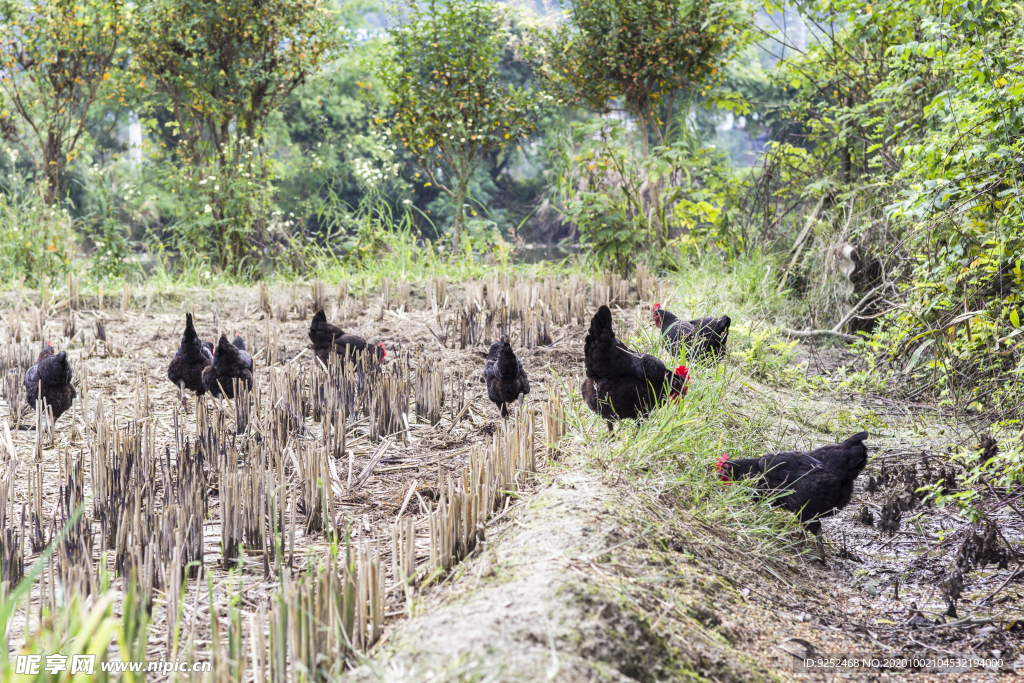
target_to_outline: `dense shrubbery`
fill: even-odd
[[[1020,20],[1020,9],[1005,2],[969,3],[884,2],[810,2],[800,8],[821,33],[807,51],[784,61],[771,75],[790,95],[783,113],[788,126],[765,161],[762,197],[777,197],[780,209],[764,211],[764,234],[782,222],[780,215],[807,216],[819,197],[824,199],[801,263],[793,270],[788,285],[805,293],[826,326],[867,293],[870,297],[853,329],[874,329],[864,348],[888,362],[897,379],[919,378],[935,395],[980,409],[994,408],[1017,393],[1016,383],[1003,380],[1024,358],[1016,348],[1022,314],[1019,307],[1024,226],[1019,190],[1023,86],[1016,70],[1023,45],[1014,27]],[[793,219],[782,243],[794,240],[801,222]]]

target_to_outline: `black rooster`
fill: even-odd
[[[530,387],[527,373],[524,369],[521,361],[514,352],[506,337],[501,340],[493,342],[489,350],[483,377],[486,384],[490,400],[498,406],[503,418],[507,418],[508,414],[507,404],[517,400],[522,404],[523,396],[530,393]]]
[[[232,380],[237,379],[251,389],[253,381],[252,360],[250,355],[228,341],[226,336],[222,334],[213,353],[212,363],[202,371],[203,386],[215,397],[219,398],[223,396],[229,399],[234,398],[234,390]]]
[[[819,518],[830,516],[847,505],[851,500],[855,480],[867,464],[867,449],[863,441],[868,438],[868,432],[860,432],[837,444],[831,444],[809,452],[784,452],[770,453],[758,458],[730,460],[728,454],[722,454],[715,466],[722,480],[728,482],[749,478],[757,478],[756,487],[761,494],[779,494],[771,503],[784,508],[797,515],[809,531],[820,537],[821,525]]]
[[[368,346],[367,341],[360,337],[345,333],[341,328],[327,322],[325,312],[319,309],[313,317],[308,334],[313,345],[313,349],[317,357],[326,364],[331,354],[335,353],[345,355],[347,349],[349,353],[365,351]],[[381,362],[386,355],[386,350],[383,344],[379,344],[371,358]]]
[[[26,371],[24,382],[27,401],[32,408],[37,408],[37,399],[42,398],[52,411],[54,422],[69,409],[77,395],[72,383],[72,370],[65,351],[55,354],[51,344],[46,342],[37,359],[37,363]]]
[[[607,306],[601,306],[593,318],[584,345],[586,377],[581,389],[584,398],[591,409],[606,420],[611,432],[614,419],[637,419],[645,416],[666,398],[666,392],[671,397],[686,395],[689,370],[681,364],[672,373],[659,358],[630,350],[617,339],[612,328],[612,316]]]
[[[206,390],[203,384],[203,370],[213,362],[212,345],[202,341],[194,329],[192,313],[186,313],[186,323],[181,342],[169,366],[167,375],[169,380],[177,386],[193,391],[198,395],[203,395]]]
[[[717,360],[723,354],[727,342],[731,320],[726,314],[720,317],[706,317],[688,321],[682,320],[670,312],[662,308],[660,304],[655,304],[652,308],[652,317],[655,325],[661,328],[664,343],[667,350],[674,355],[678,354],[681,344],[685,342],[691,359],[706,354],[713,355]]]

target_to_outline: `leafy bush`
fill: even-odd
[[[60,279],[69,270],[76,245],[71,219],[67,212],[55,206],[46,206],[40,193],[30,188],[23,193],[0,193],[0,280],[11,282],[23,277],[27,286],[38,286],[44,276],[53,281]]]
[[[581,243],[599,263],[624,271],[628,269],[640,247],[650,242],[653,236],[644,212],[643,186],[645,181],[643,160],[636,156],[628,143],[625,126],[621,120],[595,118],[585,122],[572,123],[568,138],[558,151],[557,165],[559,190],[565,219],[578,227]]]
[[[564,102],[605,113],[622,108],[628,111],[639,133],[640,153],[645,163],[651,152],[650,144],[666,145],[686,93],[707,92],[735,51],[746,43],[751,14],[745,3],[732,0],[573,0],[568,3],[568,20],[547,36],[545,74]],[[628,213],[639,211],[648,221],[659,248],[668,241],[661,191],[664,178],[652,164],[643,163],[646,205],[630,208]]]
[[[881,288],[857,325],[873,330],[873,339],[859,348],[881,360],[894,378],[888,385],[980,410],[1014,410],[1021,401],[1015,382],[1004,381],[1008,374],[1024,367],[1020,344],[1024,274],[1024,210],[1019,188],[1019,160],[1024,150],[1024,81],[1013,65],[1019,62],[1021,7],[1004,2],[931,3],[888,0],[866,6],[853,0],[824,1],[801,4],[804,15],[838,29],[819,36],[805,51],[785,59],[771,77],[791,95],[784,114],[797,134],[770,147],[758,191],[763,208],[765,239],[777,239],[780,225],[795,231],[784,243],[793,244],[809,212],[788,224],[785,219],[803,202],[826,196],[818,221],[832,223],[812,232],[819,245],[803,250],[792,285],[808,294],[809,317],[823,328],[876,286]],[[826,291],[835,284],[820,267],[832,248],[855,246],[858,256],[853,280],[844,280],[842,297]]]
[[[133,177],[122,164],[110,164],[104,167],[94,163],[87,171],[85,176],[91,201],[90,211],[77,221],[80,230],[93,244],[89,274],[96,280],[124,278],[131,266],[131,225],[134,213],[142,198]]]
[[[235,162],[221,166],[183,167],[168,163],[155,164],[153,169],[158,181],[175,198],[169,208],[169,221],[164,236],[179,254],[184,268],[192,264],[213,265],[215,269],[248,278],[260,267],[262,259],[275,257],[284,248],[280,236],[273,235],[270,230],[273,211],[273,176],[270,162],[263,163],[262,171],[252,160],[262,155],[257,142],[243,138],[236,141],[236,145],[244,150]]]
[[[930,499],[940,506],[950,503],[954,505],[972,522],[979,522],[985,516],[979,505],[986,490],[1015,491],[1024,481],[1024,447],[1021,442],[1024,432],[1019,432],[1003,442],[1000,447],[987,452],[984,447],[976,449],[964,449],[955,456],[963,466],[963,474],[957,478],[955,487],[943,481],[923,487]]]
[[[499,5],[481,0],[429,0],[425,3],[408,2],[401,21],[389,30],[391,42],[378,65],[378,74],[390,94],[391,113],[386,119],[392,137],[406,147],[429,182],[451,197],[455,207],[452,231],[452,256],[459,255],[469,183],[487,153],[521,142],[534,131],[543,96],[503,82],[499,70],[500,60],[509,40],[504,30],[505,12]]]
[[[328,6],[319,0],[269,0],[259,3],[213,0],[163,0],[143,5],[139,13],[140,30],[133,35],[133,65],[139,82],[152,89],[142,103],[154,116],[146,122],[154,132],[171,138],[165,156],[165,184],[179,199],[174,218],[173,235],[185,261],[210,260],[217,268],[245,277],[255,272],[262,259],[283,250],[280,239],[268,233],[272,204],[272,175],[263,132],[269,117],[344,42]],[[161,128],[157,114],[170,115]]]
[[[0,67],[5,75],[0,82],[0,135],[27,153],[40,179],[44,179],[43,200],[49,206],[61,199],[68,164],[77,158],[88,135],[89,111],[93,105],[105,101],[116,110],[116,101],[124,99],[119,84],[120,69],[125,53],[124,39],[132,7],[121,0],[0,0]]]
[[[652,179],[662,185],[661,203],[664,223],[678,234],[672,242],[683,252],[698,252],[707,247],[717,247],[728,253],[737,253],[745,241],[736,229],[730,195],[737,187],[725,157],[702,143],[698,136],[683,126],[675,130],[665,145],[654,146],[649,155],[638,154],[636,136],[631,134],[623,120],[593,118],[586,121],[572,123],[556,157],[557,184],[564,218],[580,231],[580,242],[601,265],[626,271],[643,248],[654,243],[656,230],[648,215],[651,198]],[[649,260],[656,263],[663,254],[648,249]]]
[[[985,388],[977,386],[978,378],[998,378],[1014,368],[1024,369],[1024,355],[1018,349],[1024,291],[1024,198],[1019,187],[1019,158],[1024,149],[1024,117],[1024,80],[1008,66],[1024,44],[1014,26],[1020,22],[1021,8],[993,5],[984,8],[967,3],[948,22],[968,22],[974,29],[955,47],[940,39],[946,24],[932,28],[929,42],[910,41],[893,49],[894,62],[914,73],[934,68],[960,85],[935,98],[922,111],[932,125],[921,136],[909,136],[893,149],[905,162],[896,177],[902,182],[902,196],[888,208],[890,217],[910,227],[908,250],[912,258],[905,311],[888,316],[882,334],[891,347],[889,358],[910,373],[916,366],[941,387],[941,394],[983,407],[999,405],[1008,389],[1001,380]]]

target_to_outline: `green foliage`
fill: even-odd
[[[230,149],[238,140],[232,129],[249,138],[258,138],[269,114],[316,70],[331,50],[339,48],[337,32],[330,11],[320,0],[268,0],[257,3],[227,0],[161,0],[144,5],[137,17],[140,30],[133,36],[134,66],[138,80],[154,79],[157,91],[166,97],[175,119],[169,123],[185,148],[184,153],[199,158],[238,156],[244,151]]]
[[[741,210],[735,197],[744,190],[745,181],[737,177],[725,155],[703,143],[699,136],[684,124],[672,133],[666,144],[654,147],[648,161],[650,167],[649,176],[662,184],[665,189],[662,201],[667,213],[665,224],[678,229],[679,237],[674,240],[682,252],[697,251],[708,248],[715,248],[729,254],[740,254],[747,245],[741,222]]]
[[[649,155],[637,154],[635,140],[622,120],[595,117],[587,121],[571,123],[567,137],[558,149],[554,164],[564,218],[579,229],[581,244],[599,264],[625,272],[656,235],[646,215],[653,183],[662,185],[663,222],[680,234],[673,242],[684,252],[698,252],[707,247],[717,247],[727,252],[739,251],[744,239],[734,230],[732,201],[729,196],[738,186],[724,157],[705,145],[686,127],[676,128],[667,144],[654,147]],[[659,260],[657,253],[647,255],[651,262]]]
[[[578,227],[581,243],[600,264],[625,272],[632,263],[639,249],[650,240],[650,234],[643,210],[644,169],[626,141],[625,127],[621,120],[596,119],[571,125],[570,138],[560,151],[558,180],[565,218]]]
[[[844,0],[822,0],[798,5],[810,26],[833,28],[819,31],[807,49],[783,60],[770,76],[774,86],[790,95],[783,116],[795,135],[775,141],[768,150],[749,216],[762,216],[762,238],[792,245],[816,199],[826,197],[799,264],[787,283],[814,303],[817,326],[842,313],[871,288],[885,284],[885,305],[879,298],[870,314],[876,325],[872,337],[860,349],[886,363],[893,376],[889,389],[925,385],[933,397],[980,410],[1018,404],[1016,383],[1003,381],[1024,364],[1019,345],[1024,252],[1024,207],[1020,203],[1018,164],[1023,138],[1024,85],[1015,67],[1024,44],[1016,28],[1022,17],[1020,7],[1004,2],[929,3],[888,0],[870,5]],[[849,243],[857,250],[857,272],[839,279],[848,292],[821,306],[824,290],[834,286],[837,276],[828,274],[830,254]]]
[[[705,86],[724,66],[731,53],[743,39],[750,22],[750,13],[743,3],[731,0],[571,0],[569,7],[569,21],[554,33],[549,41],[547,74],[555,83],[563,86],[566,99],[573,104],[606,111],[619,97],[644,126],[649,126],[653,132],[661,127],[657,111],[659,106],[668,105],[667,123],[673,119],[672,103],[683,88]]]
[[[138,582],[134,569],[127,581],[127,589],[123,597],[121,622],[116,629],[116,638],[120,656],[122,662],[143,661],[147,659],[146,650],[149,628],[149,616],[145,602],[139,595],[137,589]],[[145,680],[145,675],[131,672],[125,672],[124,680],[130,683]]]
[[[321,203],[316,217],[322,231],[321,238],[313,243],[313,250],[319,253],[321,259],[354,268],[367,268],[389,254],[408,249],[417,249],[413,218],[407,204],[403,203],[400,211],[397,215],[380,194],[367,193],[357,207],[349,207],[331,187],[326,187],[326,198]],[[434,254],[428,250],[428,258]]]
[[[395,180],[395,153],[372,127],[373,112],[386,104],[386,94],[382,88],[365,88],[372,78],[374,65],[379,56],[378,41],[355,43],[352,50],[337,56],[323,75],[298,87],[279,109],[269,117],[265,130],[266,145],[275,150],[275,203],[284,215],[292,214],[303,217],[303,224],[312,231],[320,230],[317,219],[319,201],[328,199],[328,188],[344,203],[356,207],[371,189],[390,198],[400,196],[403,188]],[[381,177],[365,178],[366,173],[370,168],[381,173]]]
[[[218,267],[239,274],[254,272],[261,256],[273,252],[270,227],[272,176],[264,144],[264,128],[271,113],[320,66],[332,50],[341,46],[332,14],[320,0],[270,0],[258,3],[211,0],[161,0],[144,6],[137,20],[146,28],[136,33],[133,41],[135,80],[139,88],[155,87],[155,94],[145,102],[151,110],[162,106],[173,115],[165,124],[174,143],[164,153],[181,165],[167,164],[165,183],[181,201],[176,214],[176,246],[185,250],[183,257],[209,259]]]
[[[104,169],[96,164],[88,169],[87,176],[90,181],[91,197],[94,210],[78,221],[94,247],[89,272],[94,280],[121,279],[126,275],[130,267],[131,247],[130,234],[128,226],[130,217],[126,215],[126,209],[133,204],[139,192],[132,178],[118,173],[121,169],[113,164]]]
[[[67,165],[77,157],[86,129],[90,108],[97,103],[114,97],[117,93],[117,73],[125,51],[124,40],[129,15],[125,4],[118,0],[4,0],[0,4],[0,92],[0,135],[26,153],[32,159],[38,175],[46,180],[45,202],[52,205],[58,198]]]
[[[467,191],[470,180],[486,154],[521,142],[535,129],[541,96],[502,82],[498,68],[507,40],[503,24],[505,17],[500,7],[482,0],[431,0],[423,5],[413,3],[407,6],[401,21],[388,31],[391,40],[378,65],[378,76],[389,92],[391,112],[386,119],[391,140],[400,141],[415,159],[429,183],[451,196],[455,204],[452,244],[452,257],[459,255]]]
[[[272,175],[268,162],[262,172],[254,167],[265,162],[255,160],[261,155],[255,140],[238,140],[238,146],[244,150],[235,164],[201,167],[160,164],[154,168],[159,183],[176,198],[169,211],[173,221],[168,230],[171,245],[186,264],[206,265],[244,277],[252,276],[265,258],[277,257],[283,245],[275,241]]]
[[[1023,278],[1021,267],[1024,248],[1024,198],[1020,191],[1017,159],[1024,147],[1022,108],[1024,104],[1024,82],[1012,67],[1024,43],[1012,27],[1021,21],[1021,9],[994,3],[985,8],[968,3],[923,37],[931,40],[912,41],[892,49],[893,59],[905,69],[918,74],[927,69],[946,79],[955,78],[959,87],[941,92],[921,110],[929,128],[917,135],[906,135],[893,148],[904,162],[896,177],[901,182],[902,196],[889,207],[890,216],[915,228],[908,246],[914,260],[907,306],[916,316],[894,315],[888,322],[895,357],[912,357],[932,342],[923,359],[944,376],[945,393],[957,390],[965,362],[984,375],[997,376],[1016,365],[1024,367],[1024,356],[1017,351]],[[953,31],[967,34],[954,46],[945,37]]]
[[[981,449],[965,449],[956,455],[964,470],[957,482],[956,490],[952,490],[941,481],[922,488],[937,505],[954,504],[971,522],[979,522],[985,515],[980,505],[985,491],[996,489],[1007,491],[1016,490],[1024,481],[1024,449],[1021,445],[1022,432],[1016,432],[1001,443],[995,455],[986,459]]]
[[[563,102],[606,112],[618,108],[620,100],[639,125],[642,156],[649,156],[649,140],[661,145],[668,144],[671,125],[675,122],[677,99],[684,89],[706,93],[736,48],[744,42],[751,18],[743,0],[572,0],[569,9],[569,21],[547,36],[545,74],[561,93]],[[660,246],[667,241],[663,200],[660,195],[663,177],[656,174],[646,180],[648,197],[641,208]],[[603,228],[617,233],[627,228],[622,212],[613,226]],[[624,208],[620,201],[611,204]]]
[[[791,363],[797,341],[788,342],[778,340],[777,330],[768,328],[747,329],[741,324],[736,324],[736,337],[745,338],[746,343],[736,344],[739,348],[733,353],[739,360],[743,369],[761,380],[773,383],[787,383],[790,378]],[[796,368],[802,375],[806,368]]]
[[[27,192],[25,180],[15,173],[13,179],[8,178],[8,187],[20,188],[18,191],[0,192],[0,281],[12,283],[22,278],[27,286],[38,286],[46,276],[52,282],[59,280],[69,269],[75,249],[75,238],[72,229],[72,222],[66,211],[45,204],[42,192],[36,192],[30,184]]]

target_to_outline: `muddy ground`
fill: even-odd
[[[740,413],[759,416],[767,445],[804,449],[867,428],[874,456],[848,508],[824,525],[829,548],[823,565],[810,542],[798,540],[791,560],[767,565],[730,551],[728,541],[674,520],[653,525],[636,501],[649,492],[592,469],[589,458],[569,449],[561,460],[546,464],[529,494],[486,530],[486,540],[476,554],[410,603],[389,587],[385,636],[350,676],[357,680],[473,680],[660,681],[694,677],[715,680],[830,680],[836,671],[805,671],[795,664],[808,655],[972,655],[1004,661],[1001,668],[952,675],[971,680],[1001,679],[1022,658],[1024,577],[1017,560],[1024,529],[1015,507],[996,495],[987,500],[986,515],[997,524],[998,548],[1011,547],[1003,569],[994,564],[967,569],[955,616],[949,616],[948,581],[966,538],[984,531],[953,511],[923,504],[911,491],[947,468],[949,449],[976,442],[984,426],[925,405],[907,405],[884,396],[799,392],[756,381],[737,370],[733,406]],[[306,333],[312,310],[308,288],[288,287],[269,291],[271,313],[264,312],[256,289],[206,290],[135,299],[124,313],[112,302],[84,301],[80,311],[52,311],[40,332],[73,357],[77,382],[88,376],[90,410],[101,397],[108,410],[125,417],[133,410],[139,379],[148,383],[158,450],[173,443],[172,416],[179,392],[164,377],[180,336],[185,311],[193,311],[202,337],[239,331],[256,342],[257,381],[268,383],[267,338],[276,338],[275,365],[311,363]],[[387,548],[394,520],[403,503],[423,534],[426,510],[436,498],[438,478],[465,464],[470,448],[493,435],[500,419],[480,380],[486,345],[466,347],[444,334],[422,291],[415,286],[407,310],[382,310],[374,296],[328,297],[327,314],[350,332],[387,344],[389,356],[443,364],[448,399],[438,425],[410,424],[407,443],[396,441],[361,488],[337,496],[339,523]],[[526,349],[520,354],[534,386],[528,407],[539,407],[551,383],[573,390],[582,374],[583,325],[569,324],[551,328],[552,345]],[[56,519],[59,461],[65,451],[78,452],[88,444],[89,422],[77,411],[58,420],[54,442],[43,447],[43,518]],[[223,612],[228,576],[220,565],[219,501],[214,491],[205,528],[205,566],[214,580],[217,608]],[[183,617],[196,659],[209,656],[207,606],[198,593],[183,606]],[[806,362],[808,374],[832,375],[856,360],[839,349],[801,346],[794,363]],[[277,587],[256,560],[243,567],[245,622]],[[166,654],[166,597],[156,599],[149,655],[156,660]],[[355,426],[350,441],[352,469],[360,473],[378,449]],[[11,432],[18,460],[31,464],[36,438],[34,427]],[[27,295],[20,321],[21,344],[36,337]],[[324,550],[323,537],[299,535],[296,555]],[[878,530],[883,506],[890,524],[899,507],[899,524],[892,534]],[[12,341],[13,308],[7,308],[0,343]],[[884,673],[847,670],[842,674],[855,680],[878,680]],[[23,613],[13,626],[11,645],[17,648],[26,622]],[[194,431],[195,399],[191,396],[182,429]],[[13,508],[20,511],[29,489],[18,481]],[[108,341],[96,341],[98,320]],[[0,411],[14,427],[7,401]],[[342,481],[350,463],[338,461]],[[21,420],[34,426],[34,413]],[[39,612],[36,592],[31,614]]]

